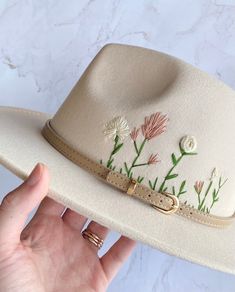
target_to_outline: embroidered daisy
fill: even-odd
[[[130,133],[129,127],[127,121],[124,117],[120,116],[114,118],[113,119],[105,124],[105,128],[103,132],[103,134],[114,141],[117,136],[122,142]]]

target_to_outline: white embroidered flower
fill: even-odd
[[[197,142],[195,137],[194,136],[190,136],[188,135],[186,136],[185,136],[181,139],[180,143],[181,149],[187,153],[192,153],[196,150],[197,146]]]
[[[210,179],[211,181],[215,179],[217,176],[218,178],[219,172],[218,174],[218,169],[219,168],[215,167],[212,172],[211,175]]]
[[[103,132],[105,136],[109,137],[110,139],[115,140],[116,136],[118,136],[120,140],[124,140],[124,138],[128,136],[130,133],[129,127],[127,121],[124,117],[120,116],[114,118],[113,119],[105,124],[105,128]]]

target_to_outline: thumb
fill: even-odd
[[[30,212],[34,209],[47,194],[48,190],[49,178],[49,173],[47,168],[43,163],[38,163],[33,170],[27,179],[19,186],[14,190],[7,194],[3,200],[0,206],[0,245],[5,244],[9,245],[16,244],[20,242],[20,235],[24,227],[24,225]]]

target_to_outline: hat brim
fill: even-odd
[[[23,109],[7,107],[0,107],[0,163],[20,178],[25,180],[37,162],[43,162],[48,166],[51,178],[49,188],[48,196],[89,218],[135,240],[142,242],[169,254],[221,271],[235,274],[235,224],[223,229],[215,228],[199,224],[177,215],[164,215],[148,205],[138,200],[128,196],[110,186],[79,167],[61,154],[45,140],[41,133],[41,129],[50,115],[44,113]]]

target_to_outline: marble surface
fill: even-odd
[[[70,90],[99,49],[108,42],[115,42],[139,45],[158,50],[174,55],[210,73],[223,81],[235,89],[235,0],[229,0],[174,0],[140,0],[136,1],[132,0],[69,0],[0,0],[0,105],[8,105],[24,107],[54,113],[63,101]],[[132,255],[108,288],[109,292],[131,291],[140,292],[202,291],[225,292],[235,291],[235,276],[216,271],[167,255],[142,244],[138,244]],[[0,167],[1,197],[21,182],[17,177]],[[111,232],[105,244],[104,251],[118,238],[119,234]]]

